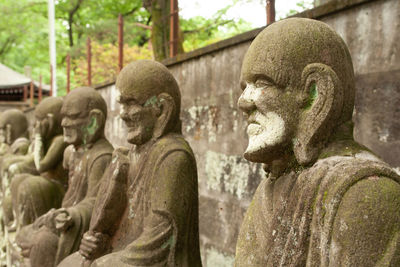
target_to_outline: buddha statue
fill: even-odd
[[[17,109],[8,109],[1,113],[0,118],[0,156],[7,154],[13,154],[22,155],[26,154],[29,146],[29,142],[28,137],[29,137],[28,128],[28,122],[26,117],[24,113]]]
[[[9,186],[10,178],[7,172],[9,166],[16,161],[24,160],[28,157],[24,156],[28,151],[30,143],[29,141],[28,124],[27,118],[23,112],[17,109],[9,109],[1,113],[0,120],[0,161],[1,193],[1,207],[4,209],[0,216],[0,218],[4,224],[9,224],[13,217],[11,206],[11,199],[9,196]]]
[[[246,114],[248,122],[247,131],[249,142],[243,156],[250,161],[263,163],[267,176],[260,184],[247,211],[239,233],[236,250],[235,266],[400,266],[400,177],[387,165],[366,148],[354,141],[352,118],[355,91],[353,67],[349,51],[341,37],[323,22],[300,18],[290,18],[271,24],[258,35],[250,46],[243,61],[240,84],[243,90],[238,102],[239,108]]]
[[[68,174],[63,167],[63,156],[66,145],[63,139],[61,123],[61,109],[63,102],[61,98],[55,97],[48,97],[36,106],[34,113],[36,122],[35,125],[33,147],[33,151],[28,159],[13,163],[11,166],[14,176],[11,180],[10,188],[11,194],[13,212],[15,221],[14,222],[17,228],[33,223],[35,219],[42,215],[52,208],[59,208],[67,186],[67,182]],[[39,175],[33,175],[36,174],[28,171],[34,168]]]
[[[198,225],[198,184],[195,158],[189,145],[181,135],[180,107],[181,101],[179,88],[175,79],[165,66],[158,62],[147,60],[139,60],[128,65],[122,70],[117,79],[116,86],[120,92],[121,116],[128,129],[127,141],[134,146],[128,149],[120,148],[114,151],[113,159],[97,198],[89,229],[84,235],[78,252],[65,259],[59,266],[201,266]]]
[[[63,198],[60,208],[51,210],[39,217],[32,223],[21,228],[16,237],[16,242],[21,250],[22,261],[29,262],[30,266],[54,266],[65,257],[79,249],[80,241],[84,232],[88,229],[93,208],[103,174],[111,160],[113,148],[104,135],[104,127],[107,115],[107,107],[105,101],[97,91],[88,87],[82,87],[71,91],[65,98],[61,110],[63,134],[64,142],[70,145],[64,151],[63,165],[68,169],[68,188]]]

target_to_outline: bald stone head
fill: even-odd
[[[52,115],[59,118],[61,115],[60,116],[61,109],[63,102],[62,98],[58,97],[47,97],[38,104],[35,109],[35,117],[38,118],[42,118],[46,116],[48,115],[46,114],[54,114]]]
[[[41,124],[40,129],[41,133],[40,133],[42,137],[50,138],[51,137],[62,133],[61,120],[61,110],[63,103],[62,98],[58,97],[47,97],[39,103],[36,107],[34,112],[37,124]]]
[[[120,92],[120,97],[119,101],[122,107],[121,113],[121,117],[125,122],[128,128],[128,142],[138,145],[142,144],[153,138],[157,138],[171,131],[175,131],[179,128],[180,124],[179,116],[180,112],[181,97],[178,85],[174,77],[165,66],[158,62],[150,60],[138,60],[124,67],[118,76],[116,83],[116,87]]]
[[[99,138],[104,136],[104,127],[107,116],[107,106],[105,101],[101,95],[95,90],[89,87],[81,87],[73,90],[66,96],[61,110],[61,114],[63,117],[61,125],[62,125],[64,133],[64,138],[65,142],[77,146],[90,144],[96,142]]]
[[[247,131],[249,138],[249,145],[245,153],[247,159],[258,162],[268,162],[277,158],[283,153],[289,150],[293,150],[299,163],[305,165],[316,159],[318,152],[325,144],[331,132],[342,123],[351,120],[354,103],[354,76],[352,62],[348,49],[340,36],[326,24],[315,20],[300,18],[290,18],[272,24],[266,28],[257,36],[248,49],[243,62],[240,82],[243,92],[238,102],[239,106],[249,117],[249,124]]]
[[[10,145],[19,137],[28,137],[28,122],[26,117],[24,113],[17,109],[8,109],[1,114],[0,119],[0,134],[6,143]]]
[[[162,64],[156,61],[150,60],[139,60],[126,65],[118,76],[116,83],[116,86],[119,90],[122,98],[131,98],[136,100],[139,104],[144,105],[149,99],[162,93],[167,93],[173,98],[177,115],[179,115],[181,100],[180,90],[175,79],[168,69]]]

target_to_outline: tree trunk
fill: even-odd
[[[152,23],[152,36],[151,38],[154,56],[157,61],[160,61],[169,57],[169,46],[170,16],[170,0],[152,0],[151,2],[147,1],[143,1],[144,5],[149,11],[151,13]],[[178,44],[178,53],[183,53],[182,39],[183,38],[179,38]],[[179,36],[183,36],[180,33]]]

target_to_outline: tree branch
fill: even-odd
[[[186,30],[182,32],[185,34],[189,34],[196,33],[202,31],[208,31],[219,26],[221,26],[229,23],[234,21],[233,18],[232,20],[228,20],[224,21],[211,25],[206,25],[206,26],[191,30]]]
[[[76,4],[68,13],[68,22],[69,30],[68,28],[69,44],[71,48],[74,45],[73,38],[73,18],[75,14],[79,9],[81,5],[84,0],[77,0]]]
[[[135,6],[137,7],[133,7],[132,10],[131,10],[127,12],[122,14],[123,17],[130,15],[137,11],[140,7],[141,6]]]
[[[7,39],[2,46],[0,50],[0,56],[1,56],[7,52],[11,46],[10,45],[14,40],[16,38],[8,37]]]

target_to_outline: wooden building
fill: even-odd
[[[3,110],[7,108],[21,106],[21,108],[31,105],[31,82],[33,87],[33,95],[34,101],[32,101],[36,103],[41,91],[43,97],[50,95],[50,86],[48,85],[42,84],[41,89],[39,82],[33,81],[28,77],[15,71],[8,67],[0,63],[0,110]]]

